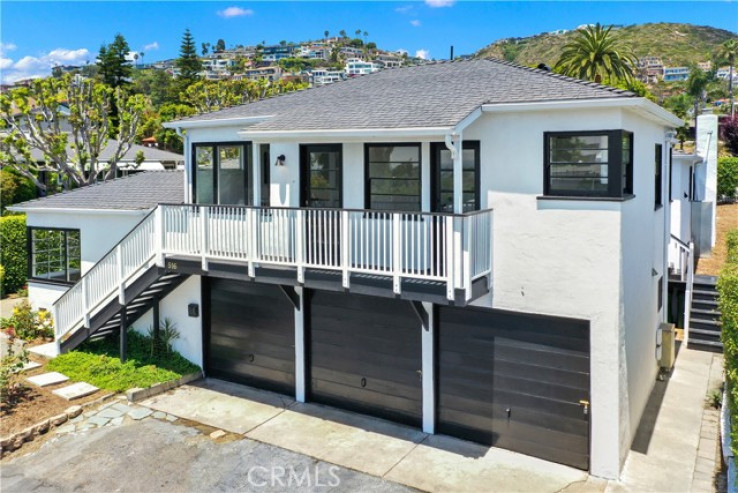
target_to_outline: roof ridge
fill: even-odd
[[[617,88],[599,83],[580,79],[546,70],[540,69],[535,67],[531,67],[493,57],[484,57],[483,60],[484,60],[513,68],[525,70],[534,73],[551,77],[565,81],[575,83],[589,87],[623,95],[638,96],[631,91]]]

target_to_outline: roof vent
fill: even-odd
[[[547,72],[551,72],[551,67],[550,67],[544,63],[540,63],[537,65],[537,69],[543,70]]]

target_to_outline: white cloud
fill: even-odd
[[[90,53],[87,49],[83,48],[73,50],[62,48],[58,48],[38,57],[28,55],[21,58],[14,63],[9,58],[4,58],[0,59],[0,66],[3,70],[3,82],[8,83],[23,79],[43,77],[50,75],[52,67],[59,65],[83,65],[89,58]],[[6,50],[7,46],[3,45],[1,49]]]
[[[425,0],[425,4],[430,7],[433,8],[450,7],[454,5],[455,4],[455,0]]]
[[[160,47],[158,43],[158,42],[155,41],[155,42],[148,44],[143,47],[143,50],[146,51],[158,50]]]
[[[419,27],[421,25],[421,21],[416,19],[410,21],[410,24],[415,27]]]
[[[6,43],[0,42],[0,55],[4,55],[8,52],[13,51],[17,49],[16,45],[12,43]]]
[[[402,13],[400,14],[404,14],[408,13],[412,11],[414,7],[411,5],[406,5],[408,6],[403,6],[395,8],[395,12]]]
[[[218,15],[225,18],[229,18],[243,16],[250,16],[254,14],[253,9],[246,9],[236,6],[232,6],[217,12]]]
[[[428,50],[422,49],[415,51],[415,57],[418,58],[427,60],[428,59],[430,54]]]

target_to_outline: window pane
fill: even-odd
[[[557,150],[551,152],[551,163],[608,163],[608,150]]]
[[[550,142],[552,150],[567,149],[608,149],[608,135],[592,135],[590,136],[552,136]]]
[[[80,251],[80,238],[79,231],[70,231],[50,229],[35,229],[31,230],[31,250],[30,254],[31,274],[33,278],[62,282],[73,282],[79,279],[81,270]]]
[[[576,195],[608,195],[610,156],[608,149],[608,135],[549,135],[549,142],[550,151],[547,162],[549,174],[548,192],[563,195],[569,194]]]
[[[213,147],[203,147],[197,146],[195,149],[195,162],[197,167],[196,178],[196,203],[203,204],[212,204],[214,199],[213,194],[213,174],[214,164]]]
[[[369,203],[368,207],[372,209],[382,209],[415,211],[420,209],[420,196],[421,192],[420,175],[420,151],[419,146],[370,146],[368,151],[369,161],[367,168],[368,172]]]
[[[625,132],[622,138],[622,157],[621,164],[622,186],[623,194],[633,194],[632,174],[632,159],[631,155],[632,151],[632,134]]]
[[[261,162],[261,167],[262,165],[261,174],[262,185],[261,192],[261,206],[270,206],[270,193],[271,185],[270,175],[271,169],[270,148],[270,144],[260,144]]]
[[[225,205],[246,205],[246,197],[247,187],[245,159],[243,146],[218,146],[218,203]]]

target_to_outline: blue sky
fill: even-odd
[[[572,28],[584,23],[627,24],[650,22],[688,22],[738,31],[738,4],[735,0],[718,2],[486,2],[443,0],[421,0],[401,2],[378,1],[315,2],[52,2],[2,0],[0,16],[0,66],[3,81],[48,74],[54,64],[79,64],[94,58],[101,44],[111,41],[116,32],[123,32],[133,51],[143,51],[147,62],[176,56],[182,32],[187,26],[191,29],[198,44],[205,41],[213,44],[222,37],[228,46],[236,44],[276,43],[283,39],[295,41],[320,37],[326,29],[335,34],[343,28],[350,34],[359,29],[369,32],[369,39],[386,49],[402,49],[432,58],[447,58],[450,45],[454,45],[456,54],[471,53],[499,38],[529,35],[551,30]]]

